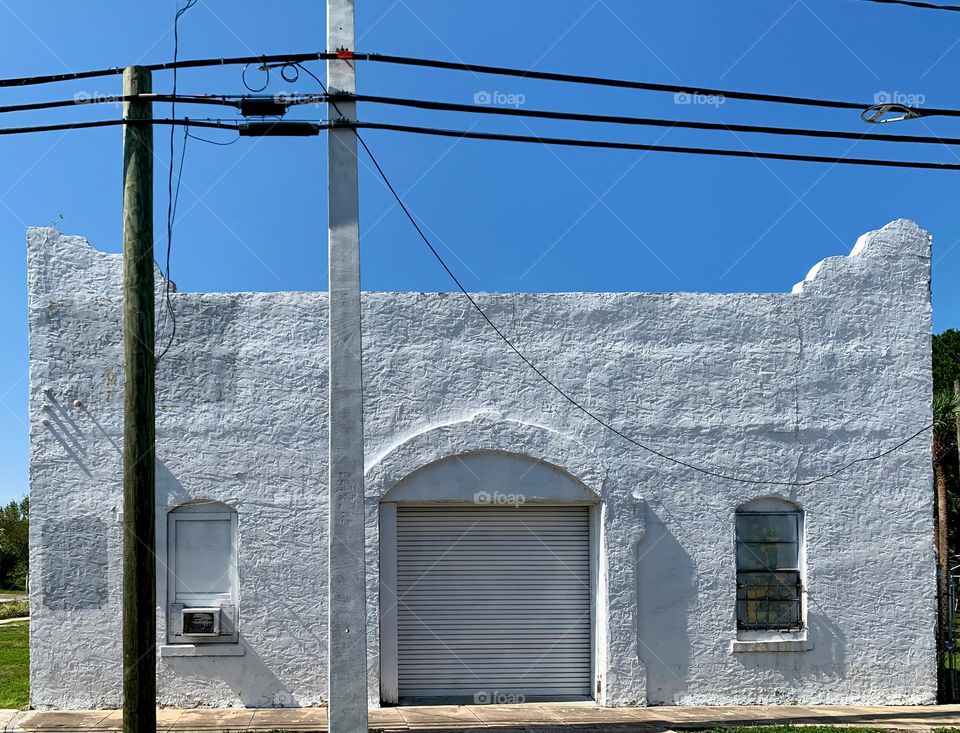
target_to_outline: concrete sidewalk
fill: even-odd
[[[428,730],[435,733],[445,730],[478,733],[483,729],[498,729],[490,733],[563,733],[628,733],[632,731],[651,733],[682,728],[705,728],[735,725],[809,724],[873,727],[920,731],[938,727],[960,727],[960,706],[900,707],[792,706],[599,708],[592,704],[546,703],[542,704],[400,707],[370,710],[370,728],[391,732]],[[162,709],[158,711],[158,731],[326,731],[326,708],[287,708],[283,709]],[[44,712],[0,711],[0,730],[17,732],[50,731],[121,731],[121,711],[96,711]]]

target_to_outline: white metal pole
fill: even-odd
[[[362,402],[358,168],[356,135],[352,128],[335,128],[328,130],[329,273],[329,509],[328,532],[329,571],[328,580],[328,720],[330,733],[368,733],[367,706],[366,622],[365,578]],[[354,0],[327,0],[327,51],[354,50]],[[353,59],[336,59],[327,61],[328,92],[355,92],[355,68]],[[356,104],[344,101],[328,105],[328,118],[355,120]]]

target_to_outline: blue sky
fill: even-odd
[[[960,177],[953,173],[571,149],[407,136],[369,130],[364,136],[467,288],[479,291],[786,291],[823,257],[848,253],[859,234],[903,216],[914,219],[934,234],[934,329],[960,327]],[[847,0],[582,0],[464,2],[452,0],[358,0],[358,49],[527,68],[870,102],[880,93],[911,95],[928,106],[960,107],[960,15]],[[181,290],[310,290],[326,288],[324,138],[241,140],[227,148],[188,141],[173,253],[173,277]],[[25,227],[53,224],[107,251],[120,251],[121,135],[119,128],[0,138],[0,354],[0,502],[27,491],[27,361]],[[0,2],[0,76],[9,77],[170,60],[175,2]],[[535,108],[862,131],[857,113],[738,102],[682,106],[668,95],[365,64],[358,69],[361,92],[471,103],[482,91]],[[960,152],[945,147],[799,139],[494,118],[369,106],[360,111],[361,118],[465,129],[855,156],[958,161]],[[181,59],[324,49],[323,2],[200,1],[181,21]],[[361,170],[363,286],[373,290],[450,290],[451,285],[368,167]],[[120,92],[118,76],[2,92],[3,104]],[[184,93],[242,93],[240,67],[181,72],[178,90]],[[115,106],[5,115],[2,126],[116,117]],[[167,132],[157,131],[156,212],[158,258],[165,243]],[[956,119],[902,122],[883,131],[958,136]],[[318,91],[307,77],[292,85],[275,77],[267,91]],[[154,89],[168,91],[171,76],[157,73]],[[232,132],[203,131],[206,137],[229,141]],[[319,119],[324,110],[307,107],[299,116]],[[188,115],[208,117],[209,108],[189,108]]]

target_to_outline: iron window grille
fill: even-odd
[[[746,631],[797,631],[803,628],[802,600],[803,592],[800,558],[801,512],[745,512],[736,514],[737,595],[737,628]]]

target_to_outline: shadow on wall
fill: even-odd
[[[666,525],[648,505],[646,534],[636,548],[637,608],[637,653],[647,669],[647,704],[672,704],[685,693],[688,687],[687,676],[690,666],[689,616],[696,594],[696,576],[693,561]]]
[[[90,479],[94,477],[82,459],[87,453],[84,442],[97,436],[86,435],[66,407],[56,399],[48,389],[44,394],[48,404],[44,425],[53,435],[63,448],[65,452]],[[156,457],[156,505],[174,505],[186,502],[191,498],[180,482],[160,460]],[[78,403],[75,409],[90,423],[102,439],[106,440],[122,460],[123,450],[121,441],[122,436],[113,436],[86,404]]]
[[[816,680],[820,685],[834,681],[839,682],[847,679],[847,667],[845,650],[847,642],[846,637],[836,624],[829,619],[817,606],[815,602],[810,602],[807,617],[808,636],[815,643],[812,650],[800,653],[790,652],[748,653],[732,655],[742,668],[745,679],[772,671],[793,683],[793,688],[797,689]],[[784,699],[784,704],[792,701]]]
[[[94,478],[85,461],[87,452],[85,445],[86,436],[65,405],[58,401],[52,390],[46,388],[43,392],[44,399],[42,424],[60,445],[64,452],[80,469],[89,478]]]
[[[156,460],[156,505],[171,507],[187,503],[193,498],[186,490],[181,483],[161,461]],[[161,528],[158,524],[157,531],[166,531],[165,527]]]
[[[233,703],[233,701],[211,702],[209,681],[219,680],[231,690],[236,701],[248,708],[267,708],[300,707],[301,704],[249,644],[241,638],[240,644],[244,646],[244,655],[237,657],[180,657],[164,658],[163,664],[175,680],[174,686],[190,690],[194,693],[178,694],[174,691],[160,693],[164,697],[174,699],[178,705],[188,707],[207,707]]]
[[[845,652],[847,645],[847,640],[840,628],[813,605],[808,612],[809,637],[814,640],[816,652],[820,667],[826,667],[832,671],[831,677],[845,678],[847,673],[847,666]]]

